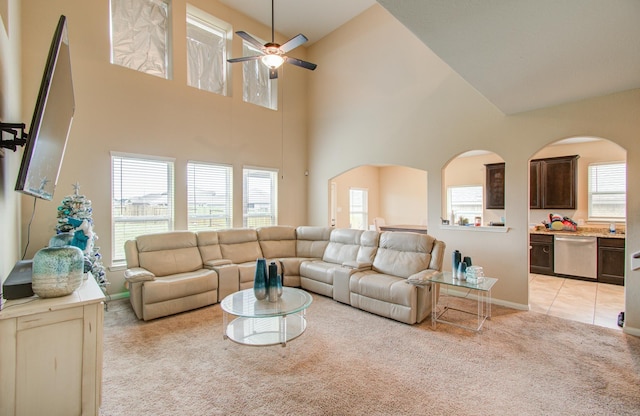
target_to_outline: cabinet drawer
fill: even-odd
[[[625,239],[623,238],[600,238],[599,237],[598,242],[599,247],[625,248]]]
[[[554,240],[554,236],[552,235],[534,234],[530,234],[530,242],[534,242],[552,244]]]

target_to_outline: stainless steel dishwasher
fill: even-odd
[[[554,273],[597,280],[597,237],[569,236],[562,236],[554,235]]]

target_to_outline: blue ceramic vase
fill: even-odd
[[[267,259],[261,258],[256,261],[256,268],[254,278],[254,296],[259,300],[264,300],[267,296],[267,288],[268,278],[266,260]]]
[[[83,279],[84,265],[84,256],[82,250],[73,246],[59,246],[57,247],[47,247],[37,251],[33,259],[32,284],[33,292],[42,298],[47,298],[65,296],[70,294],[78,288],[81,284]]]
[[[277,302],[280,297],[282,293],[282,285],[281,276],[277,272],[277,266],[275,262],[271,262],[269,266],[268,292],[269,302]]]

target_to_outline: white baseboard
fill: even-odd
[[[623,328],[623,332],[627,334],[635,336],[640,337],[640,328],[636,328],[624,326]]]

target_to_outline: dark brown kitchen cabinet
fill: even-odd
[[[495,163],[493,164],[486,164],[486,202],[485,200],[486,209],[504,209],[504,198],[505,176],[505,163]]]
[[[598,238],[598,266],[597,277],[599,282],[615,284],[620,285],[624,285],[625,262],[625,240],[621,238]]]
[[[530,234],[530,272],[532,273],[548,275],[554,275],[554,236],[552,235]]]
[[[576,209],[577,183],[577,160],[579,156],[575,155],[533,160],[530,163],[530,209]]]

